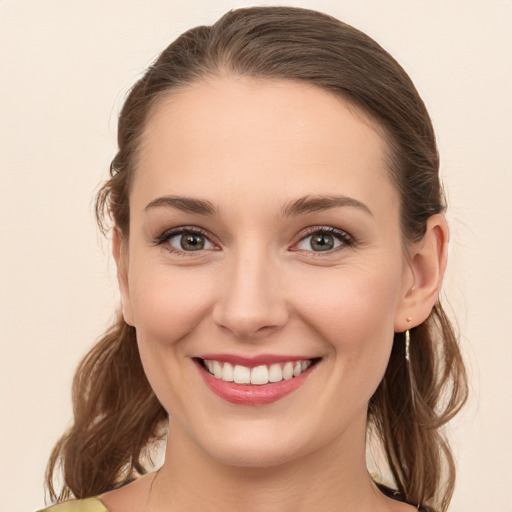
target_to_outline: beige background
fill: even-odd
[[[228,8],[254,3],[226,0],[153,1],[0,0],[0,263],[1,417],[0,512],[28,512],[43,504],[43,472],[50,449],[70,420],[70,384],[75,364],[110,320],[117,298],[108,244],[100,240],[93,221],[91,199],[114,154],[116,115],[127,89],[162,48],[188,27],[215,21]],[[444,290],[457,316],[473,385],[470,405],[451,428],[459,463],[459,482],[451,511],[456,512],[512,512],[512,341],[508,324],[512,313],[511,217],[512,176],[510,149],[512,142],[512,1],[409,1],[306,0],[268,3],[290,4],[321,9],[371,34],[400,61],[415,81],[431,112],[439,139],[443,174],[450,202],[449,219],[452,227],[451,262]]]

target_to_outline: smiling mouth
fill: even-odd
[[[259,365],[251,368],[251,367],[214,360],[197,358],[197,360],[205,371],[216,378],[225,382],[243,385],[250,385],[259,386],[291,380],[298,377],[320,361],[321,358],[316,358],[283,362],[266,365]]]

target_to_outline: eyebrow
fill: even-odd
[[[318,212],[337,207],[351,207],[356,208],[372,216],[373,214],[367,205],[356,199],[342,195],[330,196],[304,196],[292,201],[285,206],[282,211],[282,216],[297,216],[309,213]],[[146,206],[145,210],[160,207],[171,207],[185,212],[213,216],[216,212],[216,208],[210,201],[180,196],[163,196],[153,200]]]
[[[342,195],[330,196],[320,195],[322,196],[304,196],[287,204],[283,210],[283,216],[296,216],[309,213],[318,212],[337,207],[351,207],[356,208],[372,216],[373,214],[367,205],[356,199]]]
[[[185,212],[202,214],[203,215],[213,215],[216,209],[213,204],[209,201],[179,196],[162,196],[151,201],[145,208],[146,211],[152,208],[165,206],[174,208]]]

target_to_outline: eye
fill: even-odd
[[[167,231],[156,240],[156,245],[166,245],[171,252],[183,253],[184,252],[192,252],[215,249],[215,246],[203,232],[203,231],[197,228],[177,228]]]
[[[302,238],[296,246],[296,250],[319,252],[333,252],[344,247],[353,245],[353,238],[344,231],[329,227],[324,227],[322,228],[315,228]]]

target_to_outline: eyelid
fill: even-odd
[[[172,253],[177,254],[181,256],[190,255],[194,253],[203,253],[204,251],[219,250],[218,245],[212,238],[214,238],[202,228],[195,226],[178,226],[165,231],[154,239],[153,244],[157,246],[167,244],[165,249]],[[213,249],[204,249],[196,251],[187,251],[176,248],[167,243],[171,239],[182,234],[187,234],[200,235],[209,241],[214,247]]]
[[[353,247],[356,243],[354,237],[344,230],[332,227],[333,226],[312,226],[305,229],[305,232],[301,233],[299,240],[293,244],[291,251],[301,251],[311,253],[315,256],[327,256],[337,252],[346,248]],[[323,251],[318,251],[294,248],[300,243],[311,236],[318,233],[331,235],[341,243],[339,246],[329,250]]]
[[[292,251],[300,251],[310,253],[315,256],[327,256],[337,252],[340,250],[357,245],[354,237],[344,230],[330,226],[323,226],[319,225],[306,228],[300,235],[300,238],[294,243],[290,249]],[[215,247],[212,249],[204,249],[196,251],[188,251],[177,249],[169,244],[164,248],[168,251],[182,256],[188,255],[189,256],[193,253],[203,253],[206,251],[216,251],[220,250],[219,243],[212,235],[202,228],[195,226],[178,226],[166,230],[152,241],[154,245],[164,245],[173,237],[187,233],[199,235],[204,237]],[[335,237],[340,242],[339,246],[329,250],[323,251],[316,251],[296,248],[298,244],[313,235],[319,233],[324,234],[328,234]]]

